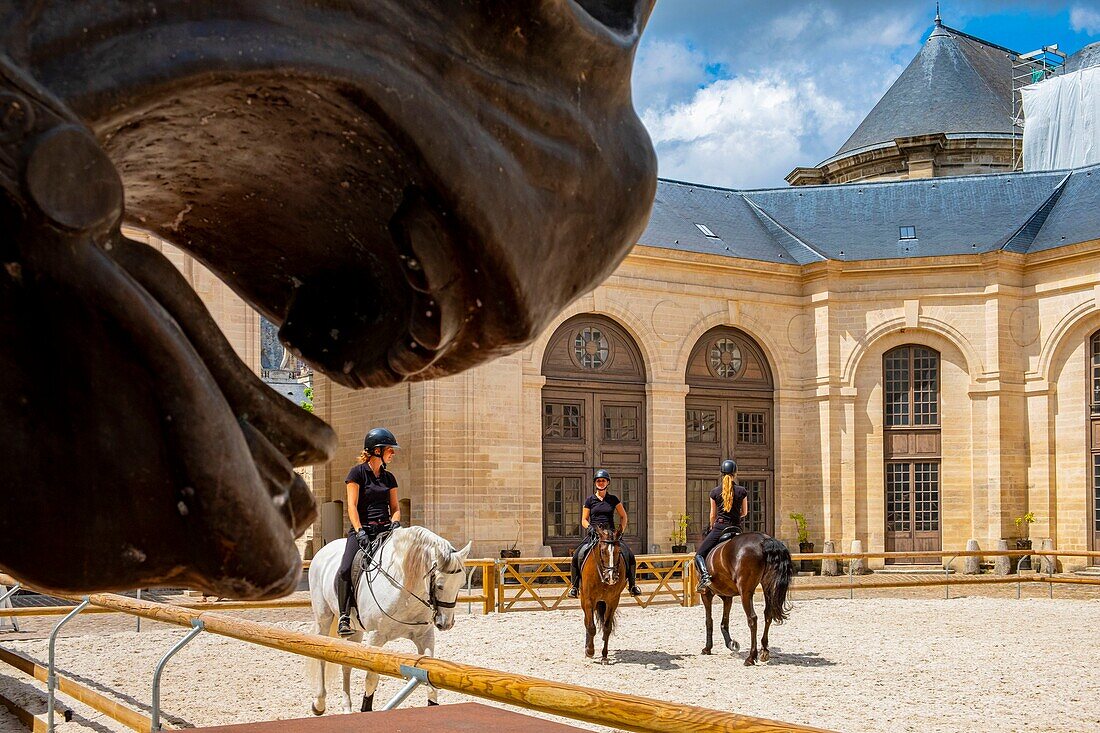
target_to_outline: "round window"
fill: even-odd
[[[741,351],[734,340],[726,338],[716,340],[711,346],[709,358],[710,369],[718,376],[724,378],[734,378],[740,370],[743,362]]]
[[[609,352],[609,345],[606,337],[598,328],[586,327],[576,334],[574,342],[574,354],[578,363],[582,368],[594,370],[600,369],[606,364]]]

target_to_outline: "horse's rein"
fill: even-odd
[[[440,601],[435,595],[435,584],[434,580],[437,573],[438,563],[435,563],[423,577],[429,580],[429,602],[425,600],[399,582],[385,570],[381,563],[381,547],[377,557],[371,556],[368,563],[368,571],[371,567],[384,577],[397,589],[411,596],[433,612],[441,608],[455,608],[457,603],[457,594],[455,601],[450,602]],[[395,618],[388,613],[376,599],[369,574],[365,579],[366,584],[377,607],[388,618],[400,624],[413,626],[432,624],[431,620],[411,622]],[[446,575],[465,573],[465,567],[452,571],[443,571]]]

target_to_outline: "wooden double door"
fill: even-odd
[[[738,482],[749,490],[749,511],[743,530],[774,534],[774,456],[772,432],[773,406],[771,397],[744,395],[728,397],[697,391],[686,398],[687,515],[689,515],[689,538],[698,543],[709,518],[711,490],[721,482],[720,465],[727,458],[733,458],[738,464]]]
[[[593,477],[596,470],[605,468],[612,476],[609,492],[619,497],[628,513],[629,521],[624,539],[637,554],[647,552],[646,439],[645,393],[638,389],[603,387],[592,389],[568,386],[546,386],[542,395],[543,423],[544,539],[555,554],[566,554],[575,547],[580,537],[582,504],[593,491]]]

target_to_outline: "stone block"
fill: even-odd
[[[1056,557],[1051,556],[1049,557],[1039,557],[1039,571],[1043,574],[1052,574],[1058,572],[1058,563]],[[1050,538],[1046,538],[1041,541],[1040,549],[1045,551],[1050,550],[1054,550],[1054,541]]]
[[[994,560],[994,574],[999,575],[1008,575],[1014,573],[1014,558],[1003,556],[997,556]],[[996,550],[1001,551],[1006,551],[1009,549],[1008,544],[1008,540],[1004,539],[997,540]]]
[[[839,564],[836,559],[822,559],[821,574],[824,576],[836,576],[840,575]],[[834,541],[824,541],[823,552],[827,554],[836,552]]]
[[[963,573],[969,575],[975,575],[980,573],[980,563],[981,557],[978,556],[964,557],[964,568]],[[975,552],[981,550],[976,539],[967,539],[966,550],[969,552]]]
[[[861,558],[850,560],[851,570],[851,575],[859,575],[868,574],[871,572],[867,565],[866,559]],[[863,552],[862,540],[852,540],[851,551],[852,554],[858,554]]]

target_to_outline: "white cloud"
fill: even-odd
[[[1100,10],[1093,8],[1078,5],[1072,7],[1070,11],[1070,24],[1074,31],[1087,33],[1088,34],[1100,33]]]
[[[632,83],[637,108],[641,109],[672,104],[688,98],[697,87],[706,81],[706,58],[702,53],[681,43],[662,40],[641,44],[634,68]]]
[[[718,185],[745,187],[782,185],[783,177],[795,166],[816,164],[820,156],[807,148],[807,141],[820,137],[833,138],[854,128],[860,119],[842,103],[821,93],[812,79],[765,75],[719,80],[697,91],[689,101],[662,110],[650,109],[643,112],[643,119],[658,151],[660,174],[666,177]]]

